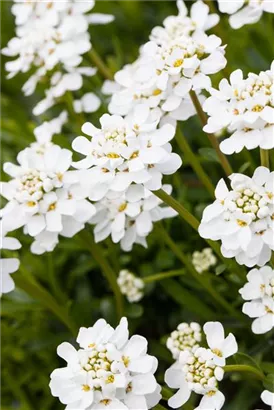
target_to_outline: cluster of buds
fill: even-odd
[[[127,270],[121,270],[118,277],[117,282],[120,288],[122,294],[125,295],[130,303],[136,302],[140,301],[143,297],[144,293],[143,292],[144,287],[144,283],[142,279],[138,278],[131,272]]]
[[[181,352],[186,350],[189,351],[194,351],[198,348],[202,338],[201,327],[198,323],[193,322],[189,324],[187,323],[183,323],[179,324],[176,330],[172,332],[170,336],[167,340],[166,346],[171,352],[176,361],[179,357]]]

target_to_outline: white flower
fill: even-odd
[[[197,30],[206,31],[212,28],[219,22],[219,18],[218,14],[209,14],[209,6],[199,0],[195,2],[192,6],[190,10],[190,16],[187,16],[188,12],[187,8],[183,0],[178,0],[177,5],[179,12],[178,16],[168,16],[163,22],[164,27],[158,26],[153,29],[151,34],[150,39],[160,44],[170,40],[175,39],[182,35],[190,35]]]
[[[261,395],[261,398],[264,403],[270,406],[271,406],[271,410],[274,410],[274,393],[266,390],[264,390]]]
[[[131,122],[119,116],[114,115],[104,114],[100,120],[101,126],[100,130],[90,123],[85,123],[82,128],[83,132],[91,136],[91,141],[84,137],[77,137],[73,142],[72,146],[74,150],[86,156],[86,158],[74,164],[75,167],[83,169],[90,169],[88,175],[92,185],[91,187],[90,200],[98,200],[105,196],[109,190],[120,192],[124,191],[133,183],[142,184],[147,188],[153,190],[161,189],[162,183],[162,174],[173,174],[181,165],[181,159],[177,154],[171,153],[171,147],[168,143],[173,137],[175,132],[174,127],[168,124],[164,125],[160,129],[156,129],[157,123],[150,124],[150,129],[143,131],[137,117],[136,122],[132,127]],[[145,106],[142,106],[138,113],[142,125],[142,115],[147,116],[148,113]]]
[[[247,79],[243,79],[243,74],[241,70],[237,70],[232,73],[230,77],[230,83],[224,78],[220,83],[219,90],[211,88],[210,90],[211,96],[205,102],[203,107],[209,116],[208,123],[204,128],[205,132],[213,133],[217,132],[226,127],[232,134],[229,138],[224,140],[220,145],[221,150],[226,154],[239,153],[243,148],[252,149],[259,147],[263,149],[274,149],[274,61],[269,70],[262,72],[258,75],[249,72]]]
[[[77,339],[80,349],[76,350],[71,344],[65,342],[58,347],[57,352],[67,363],[67,367],[54,370],[51,376],[50,388],[53,396],[58,397],[63,404],[67,405],[66,409],[123,409],[150,408],[156,405],[160,400],[159,387],[154,376],[157,366],[157,358],[147,355],[147,342],[144,337],[136,335],[129,338],[127,319],[123,318],[115,330],[102,319],[98,320],[93,327],[80,329]]]
[[[238,346],[234,335],[230,333],[225,339],[224,328],[220,322],[207,322],[204,326],[203,330],[206,336],[207,342],[209,347],[214,355],[212,360],[216,365],[220,366],[224,366],[226,362],[226,358],[227,358],[235,354],[238,350]]]
[[[74,100],[74,111],[77,113],[83,112],[90,113],[95,112],[100,107],[101,103],[100,99],[93,93],[87,93],[79,100]]]
[[[262,266],[270,260],[271,256],[271,250],[274,250],[274,235],[273,231],[274,209],[274,182],[273,184],[274,173],[263,167],[257,167],[252,178],[239,174],[232,174],[230,177],[232,190],[229,192],[224,180],[220,180],[215,191],[216,201],[204,210],[202,220],[199,229],[200,237],[222,241],[221,251],[224,257],[230,258],[235,257],[237,262],[242,265],[243,264],[249,267],[256,265]]]
[[[68,116],[68,115],[67,111],[63,111],[59,116],[49,121],[44,122],[39,126],[34,129],[34,134],[38,143],[42,145],[51,142],[53,135],[58,134],[61,132],[63,125],[67,122]]]
[[[201,273],[208,270],[210,267],[216,265],[217,261],[217,259],[213,253],[212,249],[210,248],[206,248],[201,251],[202,252],[196,251],[194,252],[192,256],[192,262],[195,268],[198,273]]]
[[[274,298],[264,297],[264,298],[250,302],[246,302],[243,306],[243,312],[247,315],[252,318],[256,318],[252,324],[252,329],[253,333],[258,334],[262,334],[267,332],[274,328]]]
[[[13,280],[10,275],[11,274],[18,270],[20,264],[19,259],[15,258],[2,258],[1,256],[0,261],[0,297],[4,293],[8,293],[14,290],[15,285]],[[21,248],[21,244],[17,239],[9,237],[3,236],[3,231],[2,220],[1,222],[1,238],[0,249],[11,250],[16,250]]]
[[[2,195],[9,201],[4,210],[6,223],[8,231],[24,226],[24,232],[34,237],[45,232],[50,232],[69,237],[73,236],[77,232],[84,228],[84,224],[95,214],[95,207],[85,199],[86,195],[85,189],[79,184],[79,172],[75,171],[68,171],[71,164],[72,153],[68,150],[53,144],[44,150],[44,154],[37,153],[32,149],[22,151],[17,158],[19,165],[15,165],[10,163],[4,163],[4,171],[13,178],[11,181],[2,183]]]
[[[136,302],[140,301],[143,297],[144,294],[143,291],[145,285],[142,279],[137,277],[131,272],[128,270],[124,269],[119,272],[119,276],[118,277],[117,282],[120,288],[122,294],[126,295],[127,298],[130,303]]]
[[[96,210],[96,214],[89,222],[96,225],[94,229],[95,241],[99,242],[105,239],[110,235],[114,243],[120,242],[121,248],[125,251],[131,251],[134,243],[147,247],[146,238],[153,229],[153,222],[178,215],[174,210],[169,207],[161,207],[162,201],[149,191],[144,189],[141,185],[132,185],[125,193],[109,192],[106,197],[95,203]],[[166,192],[171,193],[171,185],[164,185],[163,188]]]
[[[232,28],[238,29],[247,24],[253,24],[259,21],[262,16],[264,12],[274,13],[274,3],[270,0],[235,0],[231,1],[223,0],[217,0],[218,2],[220,11],[224,13],[230,14],[229,22]]]
[[[178,359],[181,351],[188,350],[194,351],[198,348],[202,338],[201,329],[200,324],[193,322],[189,324],[187,323],[183,323],[179,324],[176,330],[172,332],[170,336],[167,340],[166,346],[170,350],[172,354],[174,359]]]
[[[239,290],[239,292],[244,300],[252,300],[261,299],[265,297],[274,297],[274,270],[269,266],[265,266],[259,269],[253,269],[249,272],[247,276],[248,282],[244,286],[244,287]]]

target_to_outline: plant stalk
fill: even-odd
[[[268,150],[260,149],[260,153],[261,165],[265,167],[270,168],[270,167],[269,151]]]
[[[264,375],[260,370],[248,365],[227,365],[223,367],[223,368],[225,372],[248,372],[254,374],[258,379],[263,380],[265,376]]]
[[[147,276],[148,277],[140,278],[142,279],[144,283],[151,283],[153,282],[163,280],[172,277],[180,276],[186,273],[185,269],[182,269],[178,270],[173,270],[166,272],[159,273]]]
[[[211,144],[216,151],[217,154],[221,164],[227,176],[232,175],[233,171],[229,162],[225,155],[221,152],[218,141],[214,134],[210,133],[207,133],[208,138]],[[203,110],[199,100],[195,92],[196,91],[191,90],[190,93],[189,92],[192,101],[202,125],[205,126],[207,123],[207,116]]]
[[[113,75],[107,66],[93,47],[88,53],[93,63],[97,68],[100,73],[104,78],[109,80],[113,80]]]

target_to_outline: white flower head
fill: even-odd
[[[204,210],[202,220],[199,228],[199,232],[202,237],[214,240],[221,240],[222,244],[221,251],[224,257],[230,258],[235,257],[238,263],[250,267],[257,265],[262,266],[270,260],[271,256],[271,250],[274,250],[274,235],[273,231],[274,209],[274,172],[270,172],[266,167],[257,167],[252,178],[246,176],[242,174],[232,174],[230,177],[232,190],[229,191],[224,181],[220,180],[215,191],[216,201]]]
[[[95,214],[95,207],[85,199],[86,197],[85,189],[79,184],[79,171],[69,171],[71,161],[72,153],[68,150],[52,144],[41,154],[32,149],[22,151],[17,158],[19,165],[15,165],[11,163],[4,163],[4,171],[13,178],[11,181],[2,183],[2,195],[9,201],[4,210],[6,223],[8,231],[24,226],[24,232],[34,237],[42,234],[46,232],[54,233],[56,242],[56,235],[60,234],[64,236],[70,237],[83,228],[85,223]]]
[[[274,393],[266,390],[264,390],[261,395],[261,398],[263,402],[271,407],[271,410],[274,410]]]
[[[258,22],[262,16],[264,12],[274,13],[274,3],[270,0],[235,0],[231,1],[225,0],[217,0],[219,5],[220,12],[226,13],[230,15],[229,20],[230,25],[234,29],[238,29],[242,27],[247,24],[253,24]]]
[[[118,327],[114,329],[103,319],[98,320],[93,327],[80,329],[77,339],[80,349],[76,350],[71,344],[64,342],[58,348],[56,353],[68,363],[65,368],[57,369],[52,372],[50,386],[52,395],[59,398],[61,402],[71,409],[123,409],[150,408],[156,405],[160,400],[159,387],[154,376],[157,366],[157,359],[147,354],[147,342],[144,337],[136,335],[129,338],[127,319],[123,317]]]
[[[236,70],[230,75],[230,84],[227,79],[223,79],[220,83],[219,90],[212,88],[210,90],[211,95],[205,102],[203,107],[209,116],[208,123],[204,128],[205,132],[214,133],[220,131],[226,126],[233,135],[221,142],[220,147],[225,154],[239,153],[244,148],[250,150],[259,147],[263,149],[274,149],[274,61],[269,69],[258,74],[249,73],[246,79],[243,78],[243,74],[241,70]]]
[[[220,366],[224,366],[227,358],[235,354],[238,350],[238,346],[235,337],[230,333],[225,339],[224,328],[220,322],[208,322],[204,325],[203,329],[206,336],[207,341],[208,345],[211,350],[213,354],[213,360],[216,365]]]
[[[198,273],[201,273],[208,270],[212,266],[216,265],[217,261],[217,259],[213,253],[212,249],[210,248],[204,248],[201,252],[197,251],[194,252],[192,256],[192,262],[195,268]]]
[[[139,122],[137,117],[135,123],[120,116],[105,114],[100,118],[101,128],[97,128],[90,123],[85,123],[82,128],[82,131],[91,137],[91,140],[85,137],[78,137],[74,140],[72,145],[73,149],[86,157],[73,165],[81,169],[89,169],[89,179],[91,182],[91,187],[90,200],[97,200],[104,197],[109,190],[120,192],[124,192],[132,183],[141,184],[147,188],[153,190],[160,189],[162,184],[162,176],[165,174],[172,174],[180,167],[182,162],[179,156],[171,152],[171,147],[169,142],[173,137],[176,129],[171,125],[167,124],[156,130],[157,122],[151,123],[148,127],[144,127],[141,120]],[[145,106],[141,106],[138,111],[139,118],[146,117],[148,113]]]
[[[132,185],[128,190],[123,193],[119,193],[111,191],[101,200],[95,203],[96,210],[96,214],[89,222],[96,225],[94,229],[95,241],[99,242],[105,239],[110,235],[114,243],[120,243],[121,247],[124,251],[131,251],[134,243],[147,247],[146,238],[153,229],[153,223],[166,218],[170,218],[178,215],[175,211],[169,207],[161,206],[162,201],[151,192],[145,189],[140,185]],[[163,189],[170,194],[171,191],[171,185],[163,185]]]
[[[15,258],[4,258],[0,257],[0,297],[4,293],[8,293],[14,290],[15,285],[13,280],[10,275],[18,270],[20,263],[19,259]],[[4,249],[7,250],[16,250],[22,247],[20,243],[16,238],[6,237],[4,234],[3,236],[5,223],[2,224],[3,220],[1,220],[1,237],[0,250]]]
[[[201,329],[200,324],[193,322],[189,324],[187,323],[182,323],[178,325],[177,329],[172,332],[170,336],[167,340],[166,346],[170,350],[172,354],[174,359],[178,359],[181,351],[188,350],[194,351],[198,348],[202,338]]]
[[[144,289],[145,285],[142,279],[138,277],[128,270],[124,269],[119,272],[119,276],[118,277],[117,282],[123,295],[126,295],[127,299],[130,303],[137,302],[138,302],[143,298],[144,294]]]

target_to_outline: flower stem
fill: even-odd
[[[268,168],[270,167],[269,153],[268,150],[260,149],[260,153],[261,165]]]
[[[182,275],[186,273],[185,269],[181,269],[179,270],[172,270],[167,272],[163,272],[155,274],[142,278],[143,282],[146,283],[151,283],[156,281],[163,280],[168,278]]]
[[[160,236],[177,257],[181,261],[188,271],[193,277],[212,297],[219,304],[228,312],[235,317],[239,318],[241,321],[245,321],[244,317],[240,313],[234,309],[234,307],[223,298],[214,288],[206,277],[198,273],[188,258],[181,250],[172,239],[169,235],[167,231],[161,226],[156,227],[159,231]]]
[[[80,232],[79,236],[84,247],[90,252],[94,259],[100,267],[110,286],[113,292],[115,299],[116,303],[117,315],[119,319],[123,316],[123,299],[119,287],[117,283],[117,278],[112,268],[109,264],[103,253],[102,248],[97,244],[95,242],[92,236],[85,230]]]
[[[175,137],[178,144],[180,148],[184,153],[187,159],[190,163],[193,169],[212,197],[214,197],[215,188],[211,181],[209,177],[204,170],[196,156],[188,143],[186,138],[178,126],[177,131]]]
[[[210,133],[207,133],[208,138],[211,144],[216,151],[217,154],[221,164],[227,176],[232,175],[233,171],[230,164],[225,155],[221,152],[218,141],[214,134]],[[190,94],[191,99],[198,115],[203,126],[207,125],[207,116],[203,110],[199,100],[195,92],[196,91],[191,90],[189,94]]]
[[[94,48],[92,48],[88,53],[93,63],[98,69],[98,70],[102,75],[105,79],[112,80],[113,80],[113,75],[109,69]]]
[[[223,368],[225,372],[248,372],[254,374],[258,379],[263,380],[265,376],[264,375],[260,370],[255,368],[255,367],[247,365],[227,365],[223,367]]]

